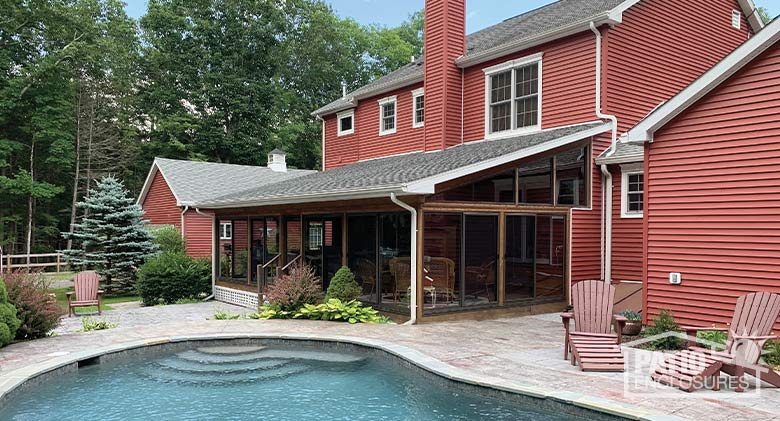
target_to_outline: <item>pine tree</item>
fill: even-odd
[[[106,176],[99,180],[94,188],[78,206],[87,212],[81,223],[74,224],[73,234],[64,232],[63,236],[67,239],[72,238],[80,247],[64,251],[65,259],[74,267],[93,268],[101,275],[103,286],[107,294],[124,294],[132,292],[134,288],[136,270],[143,262],[146,257],[154,253],[157,248],[150,233],[144,228],[147,221],[142,220],[143,210],[128,193],[121,181],[112,176]]]

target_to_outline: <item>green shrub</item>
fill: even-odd
[[[703,344],[706,347],[713,350],[723,350],[728,336],[727,332],[717,331],[701,331],[697,333],[697,339],[705,341]]]
[[[104,319],[95,319],[91,317],[83,317],[81,321],[82,321],[82,331],[87,332],[101,330],[105,330],[115,328],[119,325],[111,323]]]
[[[319,280],[311,267],[305,264],[295,265],[290,269],[289,273],[279,276],[269,288],[266,297],[267,301],[272,307],[282,311],[294,311],[306,304],[313,304],[318,301],[321,295],[322,288]]]
[[[219,309],[214,312],[213,320],[237,320],[241,318],[241,315],[235,314],[229,312],[224,310]]]
[[[338,270],[332,279],[326,293],[326,300],[335,299],[346,302],[358,299],[362,294],[362,288],[358,285],[352,272],[348,267],[344,266]]]
[[[179,230],[173,226],[166,226],[152,231],[152,234],[154,238],[154,243],[158,245],[161,252],[166,253],[173,253],[184,254],[186,246],[185,242]]]
[[[285,311],[269,306],[264,307],[263,311],[257,315],[249,317],[260,319],[302,319],[347,322],[351,324],[362,323],[388,323],[390,320],[371,307],[365,306],[358,301],[354,300],[347,302],[343,302],[337,299],[331,299],[326,302],[318,305],[306,304],[296,311]]]
[[[680,333],[681,331],[678,325],[674,320],[672,313],[668,310],[661,310],[660,315],[653,320],[653,324],[645,329],[644,336],[649,337],[663,334],[669,332],[673,332]],[[654,349],[661,350],[674,350],[681,349],[686,342],[679,337],[675,336],[668,336],[668,337],[657,339],[652,341],[651,344]]]
[[[780,369],[780,339],[775,341],[770,341],[766,343],[764,349],[767,353],[763,357],[765,361],[776,369]]]
[[[148,260],[139,268],[136,288],[142,300],[145,305],[170,304],[182,299],[196,298],[201,294],[210,292],[211,286],[211,269],[208,260],[202,259],[194,259],[181,253],[163,253]]]
[[[21,322],[17,316],[17,310],[10,302],[9,304],[8,296],[4,282],[0,282],[0,348],[10,343],[15,337]]]
[[[629,321],[642,321],[642,315],[635,311],[630,309],[627,309],[620,314],[627,319]]]
[[[17,271],[6,275],[4,279],[8,294],[8,300],[17,309],[17,317],[21,322],[16,334],[16,339],[35,339],[44,337],[58,326],[63,312],[53,295],[48,292],[48,286],[45,280],[38,272]]]

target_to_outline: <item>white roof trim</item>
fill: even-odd
[[[167,179],[164,173],[159,166],[157,158],[155,158],[143,186],[136,204],[142,205],[146,198],[148,194],[156,174],[159,171],[176,200],[176,205],[180,207],[183,206],[182,203],[174,190],[172,185]]]
[[[251,207],[267,206],[319,202],[387,197],[391,192],[401,195],[410,195],[402,191],[402,186],[386,186],[354,190],[347,190],[336,192],[305,194],[293,196],[282,196],[277,198],[273,198],[241,202],[228,201],[220,202],[206,202],[198,204],[198,207],[205,209],[221,209]]]
[[[612,123],[608,122],[596,127],[569,135],[492,159],[476,163],[420,180],[407,184],[404,188],[404,192],[415,194],[431,194],[435,193],[435,185],[459,178],[534,155],[545,152],[603,133],[612,129]]]
[[[763,21],[753,0],[737,0],[738,4],[741,6],[742,10],[746,17],[754,32],[758,33],[757,32],[763,29],[765,25]]]
[[[662,105],[628,132],[624,137],[625,141],[634,142],[645,142],[652,141],[655,132],[724,82],[773,45],[780,40],[780,19],[776,19],[765,28],[739,47],[677,95]]]

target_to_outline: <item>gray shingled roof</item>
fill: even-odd
[[[250,188],[258,188],[262,186],[307,175],[316,172],[308,170],[288,170],[288,172],[276,172],[266,167],[190,161],[156,158],[155,162],[171,189],[181,205],[192,205],[211,200],[227,194],[235,194]]]
[[[610,152],[610,148],[604,151],[596,160],[597,164],[618,164],[639,162],[643,162],[644,158],[644,145],[642,144],[618,142],[615,152],[609,156],[606,155]]]
[[[584,21],[610,11],[626,0],[561,0],[556,2],[508,19],[502,22],[474,33],[467,36],[467,50],[464,59],[481,54],[509,43],[516,43],[528,38],[572,24]],[[423,62],[419,60],[415,63],[411,63],[348,94],[346,98],[341,98],[313,112],[314,115],[324,115],[355,106],[348,100],[375,92],[379,93],[390,87],[397,87],[423,80]]]
[[[205,208],[223,208],[282,203],[287,200],[301,202],[307,201],[307,197],[334,197],[340,195],[390,191],[400,192],[406,185],[455,170],[501,157],[535,146],[570,136],[572,142],[583,139],[591,135],[595,129],[605,131],[609,129],[608,125],[598,122],[596,123],[565,127],[507,139],[473,142],[440,151],[425,153],[421,152],[364,161],[319,173],[306,175],[272,184],[224,195],[208,202],[199,204]]]

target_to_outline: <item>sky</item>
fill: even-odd
[[[388,26],[395,26],[403,21],[412,13],[423,8],[424,0],[325,0],[330,3],[339,15],[343,17],[350,17],[363,24],[380,24]],[[497,23],[503,20],[553,2],[555,0],[467,0],[467,32],[471,33]],[[146,11],[146,0],[125,0],[127,4],[126,9],[133,18],[140,18]],[[772,16],[780,16],[780,0],[754,0],[757,5],[767,8]]]

